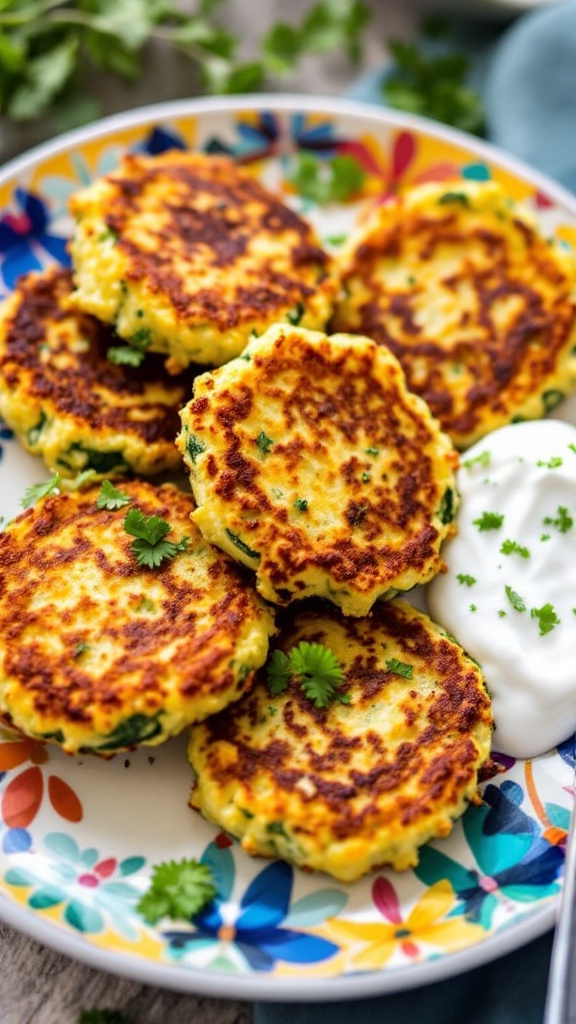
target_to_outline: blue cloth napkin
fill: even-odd
[[[576,193],[576,0],[565,0],[522,15],[506,26],[459,19],[452,23],[449,42],[471,59],[471,84],[484,95],[488,139]],[[452,978],[406,991],[363,1000],[314,1003],[260,1004],[254,1007],[254,1024],[401,1024],[416,1021],[426,1024],[542,1024],[553,933],[549,932],[515,952]],[[390,69],[385,66],[360,79],[348,93],[351,98],[382,104],[381,86]]]

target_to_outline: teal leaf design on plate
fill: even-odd
[[[302,928],[313,927],[323,923],[327,918],[336,916],[344,909],[348,902],[348,896],[344,891],[334,888],[327,888],[310,894],[294,902],[284,922],[285,926],[289,928],[296,927]]]

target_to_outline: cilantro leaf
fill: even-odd
[[[136,538],[131,544],[131,548],[139,565],[151,568],[158,568],[164,560],[173,558],[176,554],[185,550],[190,539],[186,536],[178,542],[164,540],[171,528],[170,524],[157,515],[146,516],[139,508],[130,508],[126,514],[124,520],[125,531]]]
[[[476,578],[468,574],[458,573],[456,578],[461,585],[465,585],[469,587],[473,586],[477,581]]]
[[[523,612],[526,610],[526,606],[525,602],[518,593],[513,590],[511,586],[507,585],[505,587],[505,593],[514,609],[519,612]]]
[[[477,519],[473,520],[473,524],[477,526],[480,532],[499,529],[505,519],[503,514],[486,511]]]
[[[141,364],[145,357],[145,352],[130,345],[122,346],[109,346],[107,353],[107,357],[109,361],[117,365],[124,365],[137,367]]]
[[[462,464],[465,468],[472,468],[475,464],[485,468],[490,465],[491,457],[490,451],[484,450],[476,456],[464,460]]]
[[[332,650],[321,644],[302,641],[286,654],[278,649],[274,651],[267,664],[267,682],[270,693],[275,696],[285,691],[292,681],[298,683],[307,697],[312,700],[316,708],[325,708],[334,698],[343,703],[350,703],[350,695],[338,692],[340,686],[345,680],[345,674],[341,664]]]
[[[508,555],[515,553],[519,554],[522,558],[526,559],[530,557],[530,552],[528,548],[519,544],[515,540],[507,539],[501,544],[500,553]]]
[[[59,492],[59,486],[61,482],[60,474],[56,473],[48,481],[35,484],[28,487],[21,502],[21,506],[26,509],[36,504],[37,502],[51,494]]]
[[[365,171],[354,158],[346,154],[322,159],[307,151],[302,151],[295,156],[294,165],[286,176],[303,198],[321,205],[333,202],[343,202],[360,190],[365,178]]]
[[[346,704],[350,699],[348,695],[338,695],[337,691],[341,683],[345,681],[345,672],[333,651],[321,644],[302,641],[289,652],[289,663],[293,675],[297,677],[306,696],[314,702],[316,708],[326,708],[331,700],[335,698]]]
[[[414,666],[394,658],[387,661],[386,662],[387,669],[394,674],[401,676],[407,679],[413,679],[413,667]]]
[[[392,70],[383,85],[383,95],[386,102],[393,107],[422,115],[479,135],[484,134],[485,120],[483,104],[480,95],[467,84],[470,67],[467,56],[460,53],[445,53],[429,57],[421,51],[417,43],[398,40],[391,40],[388,45],[394,62]]]
[[[290,662],[288,656],[282,651],[277,649],[272,654],[268,662],[266,669],[267,681],[269,690],[272,696],[276,696],[283,692],[289,686],[290,678]]]
[[[560,620],[557,615],[552,604],[548,603],[539,608],[532,608],[530,612],[531,617],[539,619],[539,633],[541,636],[550,632],[556,625],[560,624]]]
[[[568,508],[564,506],[557,506],[557,518],[549,517],[545,517],[542,524],[551,525],[558,529],[562,533],[568,532],[573,526],[574,521],[572,516],[568,513]]]
[[[137,909],[148,923],[155,924],[163,917],[188,920],[203,909],[213,900],[217,893],[214,877],[210,867],[193,859],[183,859],[178,862],[173,860],[154,865],[149,889],[138,902]]]
[[[131,497],[125,492],[116,488],[109,480],[103,480],[97,500],[97,509],[116,510],[130,503]]]

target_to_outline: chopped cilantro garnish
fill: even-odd
[[[308,698],[313,701],[315,708],[326,708],[333,698],[342,703],[350,703],[350,698],[348,694],[339,693],[339,687],[345,680],[345,672],[333,651],[320,643],[301,642],[286,654],[279,650],[274,651],[269,660],[267,667],[267,681],[270,692],[274,697],[283,692],[289,685],[291,680],[297,681]]]
[[[569,443],[567,447],[572,451],[575,453],[576,453],[576,444],[574,443]]]
[[[126,514],[124,520],[124,527],[127,533],[137,538],[130,544],[139,565],[151,568],[156,568],[161,565],[164,560],[173,558],[176,554],[185,550],[190,538],[185,537],[177,543],[164,539],[171,528],[169,523],[157,515],[146,516],[139,508],[130,508]]]
[[[369,472],[363,471],[361,475],[361,480],[363,483],[367,483],[371,481],[371,476]]]
[[[121,365],[137,367],[142,363],[145,357],[145,352],[129,345],[122,346],[109,346],[107,353],[107,359],[111,362],[117,365]]]
[[[338,154],[332,157],[322,158],[304,150],[296,155],[293,167],[287,175],[288,179],[302,197],[318,204],[345,201],[360,189],[365,179],[365,172],[356,159],[347,154]]]
[[[76,646],[74,651],[73,658],[76,659],[80,657],[89,650],[89,645],[81,640]]]
[[[501,544],[500,552],[506,555],[509,555],[515,553],[519,554],[522,558],[526,559],[530,557],[530,552],[528,548],[519,544],[515,540],[507,539]]]
[[[505,593],[514,609],[519,612],[523,612],[526,610],[526,606],[525,602],[518,593],[513,590],[511,586],[507,585],[505,587]]]
[[[485,468],[490,464],[491,454],[488,450],[486,450],[473,457],[465,460],[462,464],[465,468],[472,468],[475,464]]]
[[[131,499],[126,492],[116,488],[109,480],[103,480],[97,500],[97,505],[98,509],[116,510],[130,503]]]
[[[550,540],[551,536],[550,534],[546,533],[542,533],[540,536],[540,541],[543,542]]]
[[[470,604],[469,606],[469,610],[472,612],[476,612],[477,610],[477,605],[475,604]]]
[[[555,626],[559,624],[561,620],[557,616],[552,604],[548,603],[539,608],[532,608],[530,612],[531,617],[539,620],[539,633],[541,636],[550,632]]]
[[[552,456],[548,461],[542,460],[538,460],[536,464],[539,467],[543,467],[551,469],[558,468],[563,465],[563,459],[558,456]]]
[[[369,447],[365,449],[365,454],[375,457],[379,455],[381,450],[375,447]]]
[[[468,574],[458,573],[456,578],[461,585],[465,585],[469,587],[473,586],[477,582],[476,578]]]
[[[275,442],[269,437],[268,437],[264,431],[261,431],[258,435],[256,439],[256,444],[258,448],[262,454],[266,454]]]
[[[308,510],[308,499],[297,498],[294,502],[294,506],[299,512],[304,512]]]
[[[569,513],[567,507],[558,505],[556,518],[550,517],[546,517],[542,520],[544,525],[552,525],[562,533],[566,533],[572,528],[574,521],[572,517]]]
[[[303,304],[299,302],[294,309],[290,311],[286,314],[286,318],[289,323],[294,326],[298,325],[301,321],[305,311],[305,308]]]
[[[210,867],[193,859],[184,859],[177,862],[173,860],[155,865],[153,869],[150,887],[139,901],[136,908],[148,923],[154,924],[164,917],[188,920],[203,909],[213,900],[217,893],[214,876]]]
[[[60,474],[56,473],[48,481],[40,483],[34,484],[27,488],[21,503],[22,507],[26,509],[34,505],[40,500],[54,493],[58,492],[59,486],[61,481]]]
[[[413,666],[397,659],[394,658],[386,661],[386,668],[392,673],[403,677],[407,679],[413,679]]]
[[[477,526],[480,531],[488,531],[500,528],[504,520],[504,514],[485,511],[480,518],[473,520],[473,524]]]

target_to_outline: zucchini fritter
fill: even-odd
[[[375,600],[427,581],[441,569],[440,546],[450,532],[457,505],[454,473],[458,455],[420,398],[407,392],[403,373],[395,357],[368,338],[328,335],[278,324],[249,344],[242,356],[195,379],[193,400],[181,412],[183,427],[177,442],[188,466],[196,502],[193,518],[207,540],[256,571],[256,587],[267,600],[280,604],[311,596],[326,597],[349,615],[367,615]]]
[[[99,487],[51,496],[13,521],[0,536],[0,714],[27,735],[59,744],[67,752],[88,750],[107,754],[142,743],[155,745],[238,698],[251,683],[254,671],[265,659],[274,620],[233,561],[208,546],[190,521],[191,497],[168,483],[158,487],[143,481],[129,481],[120,488],[131,498],[130,505],[114,510],[97,507]],[[187,547],[155,568],[141,567],[132,548],[135,539],[123,527],[127,507],[165,520],[172,528],[166,539],[178,543],[187,535]]]
[[[67,478],[89,469],[99,477],[112,477],[134,473],[146,476],[181,469],[181,459],[173,441],[179,425],[178,411],[192,392],[193,372],[188,371],[177,379],[167,373],[159,356],[147,356],[140,366],[115,365],[108,357],[108,352],[120,342],[110,329],[90,316],[69,307],[68,302],[72,288],[70,271],[53,267],[41,274],[29,274],[0,308],[0,415],[30,452],[43,458],[49,469]]]
[[[336,307],[331,328],[367,334],[396,354],[405,371],[409,388],[423,397],[458,448],[464,448],[492,430],[514,420],[540,418],[572,390],[576,379],[576,260],[570,252],[544,238],[528,212],[510,202],[497,182],[454,182],[452,186],[433,184],[416,187],[378,208],[342,253],[339,264],[344,296]]]
[[[310,225],[229,158],[172,150],[157,156],[126,156],[119,169],[72,196],[70,207],[77,224],[70,248],[73,261],[78,306],[114,326],[119,335],[135,345],[170,355],[169,366],[178,368],[192,361],[215,366],[239,354],[253,331],[260,333],[272,322],[280,320],[323,329],[330,313],[336,284],[329,274],[330,262]]]
[[[287,654],[303,641],[331,648],[345,670],[345,681],[338,691],[349,703],[335,699],[325,708],[317,708],[294,676],[282,694],[272,696],[262,668],[249,694],[220,714],[192,728],[188,754],[195,776],[190,805],[240,840],[248,854],[283,858],[301,867],[325,871],[343,881],[350,882],[384,863],[402,871],[418,863],[418,848],[431,838],[448,836],[455,820],[477,796],[478,771],[489,756],[492,728],[490,703],[478,665],[425,615],[398,599],[379,604],[368,619],[345,619],[317,604],[286,616],[273,648]]]

